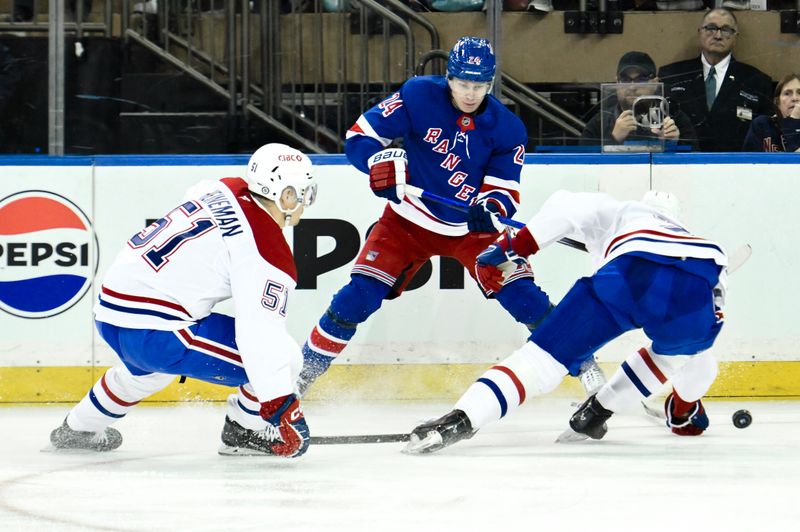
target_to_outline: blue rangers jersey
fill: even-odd
[[[496,203],[502,216],[512,217],[519,206],[520,171],[523,165],[527,133],[521,120],[501,104],[494,96],[488,95],[477,112],[473,114],[463,113],[452,104],[447,79],[441,76],[424,76],[410,79],[397,92],[362,114],[347,133],[346,152],[351,163],[361,171],[369,173],[367,161],[371,156],[387,147],[397,138],[401,138],[408,157],[409,173],[408,182],[427,191],[462,203],[467,207],[482,199]],[[390,203],[391,207],[401,216],[435,233],[451,236],[460,236],[468,233],[465,212],[415,197],[406,196],[400,204]]]

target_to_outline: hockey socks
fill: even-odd
[[[345,322],[336,318],[330,308],[322,317],[319,322],[314,328],[302,349],[303,359],[303,366],[298,381],[298,390],[301,396],[304,395],[309,386],[320,376],[327,371],[334,360],[345,348],[356,331],[357,324]]]
[[[141,400],[164,388],[175,379],[174,375],[155,373],[140,376],[132,375],[124,365],[118,365],[108,370],[94,385],[84,397],[69,413],[66,420],[69,427],[77,431],[98,432],[117,420],[123,417]]]
[[[488,370],[468,389],[453,408],[464,411],[471,421],[471,427],[476,430],[503,417],[521,405],[527,397],[545,394],[555,389],[568,373],[566,368],[533,342],[528,342],[513,354]]]

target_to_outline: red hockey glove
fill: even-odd
[[[502,287],[505,276],[504,270],[508,270],[513,261],[520,258],[514,251],[511,245],[511,238],[509,232],[505,230],[496,241],[477,256],[475,269],[478,282],[481,287],[484,291],[499,292]]]
[[[368,162],[370,179],[370,186],[374,194],[399,204],[404,196],[404,186],[407,181],[407,156],[405,150],[397,148],[392,148],[381,151],[371,156]]]
[[[478,283],[485,292],[497,292],[501,289],[505,276],[516,269],[516,263],[525,260],[522,258],[534,254],[539,248],[528,229],[524,227],[512,238],[509,230],[504,231],[495,242],[477,256],[475,270]]]
[[[682,399],[673,391],[667,398],[665,404],[666,423],[671,429],[673,433],[682,436],[696,436],[701,434],[709,427],[709,420],[706,414],[701,400],[693,402],[687,402]]]
[[[488,232],[492,233],[505,231],[505,227],[498,217],[500,213],[500,207],[497,202],[485,200],[477,203],[468,209],[467,216],[467,225],[470,232]]]
[[[298,399],[294,394],[286,395],[261,404],[260,413],[261,417],[279,429],[282,441],[277,441],[271,444],[271,451],[277,455],[287,457],[298,457],[307,451],[310,439],[310,432],[299,403]]]

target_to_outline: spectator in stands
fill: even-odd
[[[777,112],[771,116],[761,115],[754,119],[746,136],[743,149],[745,151],[784,152],[800,152],[800,76],[796,73],[790,73],[780,80],[774,93],[774,104]]]
[[[768,114],[771,107],[770,97],[772,82],[769,77],[754,67],[736,60],[732,55],[738,32],[738,23],[734,14],[729,10],[721,8],[709,11],[703,18],[698,33],[702,51],[700,57],[665,65],[659,71],[658,76],[665,85],[665,94],[670,100],[670,108],[674,110],[680,109],[688,115],[698,135],[700,150],[718,152],[740,150],[751,121],[757,114]]]
[[[622,144],[629,140],[661,139],[691,146],[697,148],[696,134],[687,115],[680,111],[664,118],[663,125],[659,128],[647,128],[637,125],[632,108],[635,99],[653,86],[651,84],[637,89],[637,84],[650,84],[658,82],[655,65],[651,57],[644,52],[632,51],[623,55],[618,64],[617,71],[617,81],[620,85],[613,102],[608,105],[612,112],[599,112],[587,123],[580,140],[580,145],[595,145],[601,143],[601,137],[605,137],[604,144]]]

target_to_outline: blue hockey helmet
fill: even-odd
[[[452,77],[477,82],[492,82],[495,76],[496,64],[495,55],[491,45],[487,39],[475,37],[461,37],[449,53],[447,69],[448,77]]]

